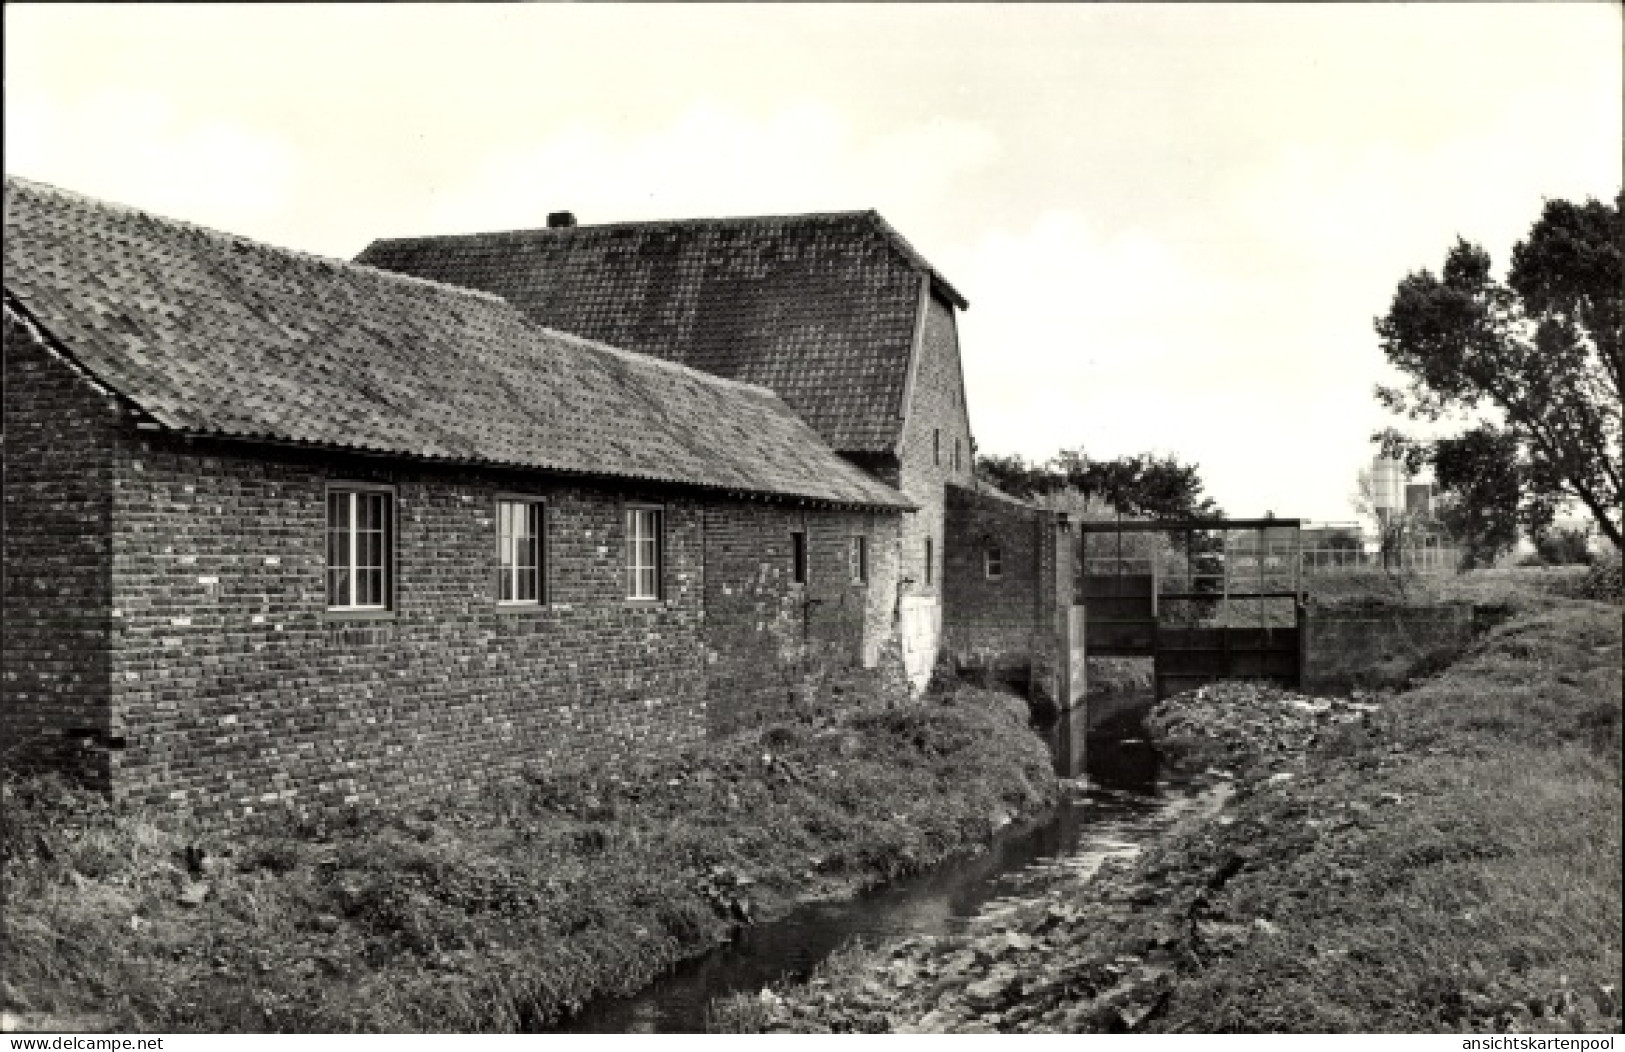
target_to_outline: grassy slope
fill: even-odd
[[[1135,863],[1107,866],[1087,887],[1064,881],[992,929],[936,942],[915,940],[851,950],[822,970],[817,984],[715,1005],[718,1030],[1089,1030],[1383,1032],[1387,1031],[1618,1030],[1621,975],[1621,637],[1618,606],[1525,595],[1505,582],[1476,582],[1485,599],[1513,601],[1517,611],[1452,668],[1358,718],[1336,723],[1348,706],[1310,717],[1288,697],[1266,702],[1245,689],[1223,688],[1175,700],[1157,719],[1168,749],[1200,767],[1212,763],[1238,770],[1237,793],[1223,814],[1154,845]]]
[[[534,1028],[598,993],[632,991],[670,963],[724,938],[731,923],[781,910],[801,895],[838,893],[884,881],[986,840],[995,824],[1050,803],[1055,787],[1044,747],[1026,727],[1025,706],[1008,698],[965,690],[947,703],[854,713],[822,731],[785,726],[672,760],[634,764],[616,773],[543,776],[472,799],[448,797],[362,811],[332,823],[286,820],[234,831],[206,830],[166,814],[109,808],[97,798],[37,779],[5,786],[3,1007],[32,1025],[171,1031],[314,1030],[484,1031]]]
[[[1290,782],[1269,782],[1266,757],[1253,752],[1252,787],[1225,826],[1191,840],[1183,865],[1214,872],[1238,854],[1247,860],[1205,906],[1212,915],[1246,924],[1263,917],[1279,931],[1271,938],[1250,938],[1188,970],[1152,1027],[1171,1031],[1298,1030],[1369,1031],[1618,1028],[1621,969],[1620,625],[1618,607],[1575,602],[1527,612],[1494,630],[1466,660],[1391,702],[1369,723],[1324,736],[1311,748],[1306,772]]]

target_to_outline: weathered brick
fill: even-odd
[[[459,788],[515,775],[524,764],[615,762],[632,754],[677,749],[715,733],[783,714],[810,648],[855,677],[893,651],[897,517],[521,474],[198,439],[143,430],[42,346],[8,323],[6,350],[7,474],[24,485],[6,488],[6,733],[27,761],[75,769],[123,797],[210,813],[279,806],[324,807],[401,792]],[[325,610],[325,488],[331,480],[370,480],[395,487],[397,600],[388,619],[335,619]],[[529,493],[547,502],[547,605],[519,611],[496,605],[494,503],[499,493]],[[623,509],[629,499],[665,507],[665,592],[654,604],[624,600]],[[789,535],[793,527],[808,531],[809,583],[790,583]],[[871,572],[866,586],[850,581],[847,546],[858,532],[869,536]]]

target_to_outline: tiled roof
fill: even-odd
[[[631,223],[376,241],[357,258],[363,263],[498,294],[543,324],[773,389],[838,450],[853,453],[893,453],[900,438],[903,396],[920,305],[921,281],[930,281],[937,293],[962,308],[965,301],[876,212],[870,211],[794,216]]]
[[[907,500],[841,458],[771,392],[543,328],[494,296],[274,247],[10,177],[6,178],[4,259],[7,300],[49,335],[68,357],[164,427],[190,433],[357,449],[447,461],[648,480],[857,506],[909,507]]]

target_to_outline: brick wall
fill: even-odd
[[[1034,509],[951,484],[946,491],[944,593],[944,645],[958,668],[1017,669],[1024,677],[1027,672],[1035,633],[1048,629],[1042,602],[1044,516]],[[995,579],[987,574],[987,554],[995,546],[999,552],[1002,573]]]
[[[35,761],[94,765],[93,780],[137,801],[165,802],[199,813],[239,813],[276,805],[329,806],[410,789],[466,788],[511,774],[527,763],[599,761],[684,746],[730,726],[760,721],[787,694],[779,660],[801,613],[807,636],[842,666],[879,665],[894,627],[897,516],[803,509],[654,489],[635,492],[524,475],[198,440],[138,430],[83,379],[7,327],[6,733]],[[395,497],[395,602],[387,616],[339,617],[325,608],[325,491],[332,480],[389,485]],[[534,496],[546,501],[547,605],[506,609],[495,604],[495,502],[499,493]],[[664,598],[652,603],[624,600],[623,523],[628,500],[656,502],[666,510]],[[805,588],[790,583],[790,527],[807,530],[810,578]],[[870,536],[869,585],[850,581],[850,537]],[[88,730],[95,748],[56,756],[68,730]],[[729,721],[708,717],[708,697],[722,699]]]
[[[1067,632],[1066,607],[1071,603],[1075,540],[1063,517],[950,483],[946,489],[944,595],[944,647],[958,671],[977,670],[1027,684],[1031,698],[1052,703],[1058,694],[1063,644]],[[987,553],[997,546],[1001,571],[997,579],[988,575]]]
[[[240,810],[281,800],[333,804],[405,788],[469,787],[530,762],[615,758],[634,750],[669,749],[704,737],[700,507],[694,500],[656,492],[628,494],[666,507],[665,599],[651,604],[623,600],[623,496],[585,486],[540,486],[522,477],[278,453],[274,459],[249,450],[154,435],[128,437],[119,445],[115,503],[113,711],[127,746],[113,758],[117,790],[140,800],[169,800],[200,811]],[[336,619],[325,612],[324,492],[329,479],[390,483],[396,495],[396,603],[388,618]],[[534,608],[499,608],[494,601],[494,502],[499,491],[546,499],[549,604]]]
[[[30,328],[7,309],[4,320],[4,537],[3,702],[0,706],[0,759],[10,768],[44,765],[66,767],[97,786],[108,782],[104,746],[112,729],[108,713],[109,638],[111,465],[118,406],[111,397],[97,391],[61,359],[51,354]]]
[[[879,684],[890,672],[886,643],[893,626],[890,598],[896,590],[896,516],[812,510],[769,505],[713,505],[705,508],[705,636],[708,648],[711,731],[725,733],[785,716],[815,701],[809,689],[844,691]],[[791,534],[797,530],[806,533],[806,582],[800,585],[792,580]],[[853,578],[852,537],[867,538],[869,571],[866,583]],[[874,676],[857,674],[867,668]]]
[[[931,597],[941,602],[945,540],[944,521],[945,498],[944,485],[952,481],[967,485],[973,477],[970,427],[965,402],[954,308],[934,294],[926,298],[906,420],[899,446],[896,486],[921,509],[903,520],[901,539],[902,595]],[[925,563],[926,539],[930,537],[933,563],[928,574]],[[958,463],[953,457],[958,443]]]

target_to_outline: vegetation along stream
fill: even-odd
[[[753,991],[783,978],[804,976],[826,956],[852,938],[953,933],[981,913],[1015,900],[1059,868],[1089,874],[1107,858],[1130,855],[1181,816],[1218,803],[1226,786],[1169,776],[1139,722],[1151,704],[1148,697],[1142,704],[1125,707],[1090,732],[1084,748],[1083,710],[1063,715],[1039,730],[1049,739],[1059,775],[1068,780],[1059,805],[1041,821],[1006,830],[982,854],[954,859],[918,876],[855,899],[809,903],[778,920],[742,930],[734,941],[682,964],[634,996],[594,1001],[560,1029],[578,1033],[690,1033],[704,1031],[706,1009],[712,999],[740,991]]]

